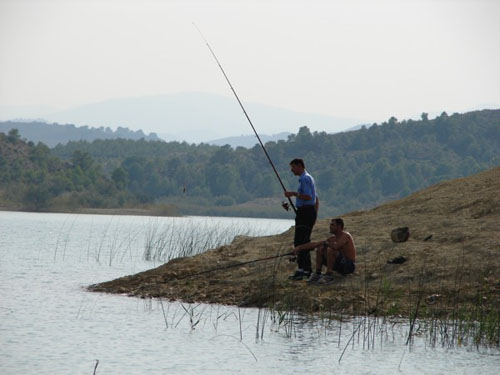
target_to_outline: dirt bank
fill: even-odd
[[[290,281],[286,278],[296,267],[284,258],[257,263],[178,280],[177,278],[208,269],[270,256],[290,251],[293,240],[293,229],[279,235],[255,238],[237,237],[231,245],[221,247],[193,257],[177,259],[149,271],[90,286],[90,291],[116,293],[142,297],[163,297],[167,299],[248,306],[270,306],[310,311],[334,311],[350,313],[372,313],[407,314],[418,305],[421,314],[430,311],[444,313],[457,310],[457,306],[468,311],[479,305],[486,311],[498,311],[500,298],[500,168],[496,168],[471,177],[440,183],[401,200],[382,205],[372,210],[355,212],[343,215],[347,230],[353,235],[358,251],[357,269],[355,274],[345,277],[338,276],[332,285],[324,286],[307,285],[305,281]],[[408,225],[411,235],[407,242],[396,244],[390,240],[391,229]],[[327,237],[329,219],[318,221],[313,232],[313,240],[319,240]],[[402,264],[388,264],[387,261],[402,255],[408,260]]]

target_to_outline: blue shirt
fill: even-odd
[[[306,171],[304,171],[299,178],[299,182],[298,193],[304,195],[308,195],[313,198],[310,200],[303,200],[296,196],[296,207],[309,206],[307,205],[314,206],[316,200],[316,196],[315,183],[313,177]]]

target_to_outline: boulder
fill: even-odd
[[[398,227],[400,228],[396,228],[391,231],[391,238],[393,242],[397,243],[406,242],[410,236],[410,232],[408,227]]]

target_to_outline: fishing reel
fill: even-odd
[[[287,211],[291,210],[290,209],[289,203],[288,202],[284,200],[283,202],[282,200],[281,206]]]

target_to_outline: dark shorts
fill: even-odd
[[[354,273],[355,269],[355,263],[351,260],[345,257],[343,254],[339,253],[339,254],[335,260],[333,267],[333,270],[338,272],[343,275],[348,275],[346,274]],[[323,255],[323,265],[327,266],[327,260],[325,255]]]

